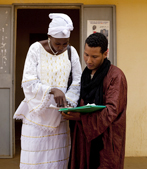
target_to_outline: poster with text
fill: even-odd
[[[87,20],[87,37],[91,34],[98,32],[104,34],[108,40],[108,53],[107,57],[109,58],[109,49],[110,35],[110,21],[100,20]]]

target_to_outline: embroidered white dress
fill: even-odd
[[[21,150],[20,169],[67,169],[68,162],[70,149],[70,134],[68,121],[63,119],[60,113],[57,110],[49,108],[50,104],[56,106],[53,94],[49,94],[51,88],[57,88],[64,92],[67,100],[73,107],[77,106],[77,102],[79,98],[80,90],[81,66],[79,61],[79,57],[74,47],[71,46],[71,63],[68,57],[67,51],[66,51],[59,55],[55,56],[48,53],[39,42],[36,42],[30,46],[26,59],[24,69],[23,75],[22,86],[24,92],[25,98],[21,103],[14,115],[14,119],[22,119],[23,123],[22,127],[21,140]],[[73,81],[67,92],[67,84],[69,75],[71,68],[72,64],[72,71]]]

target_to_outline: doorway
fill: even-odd
[[[64,9],[63,6],[60,10],[60,8],[56,9],[57,8],[51,9],[44,8],[46,9],[40,8],[18,8],[16,12],[16,52],[15,81],[15,109],[17,109],[19,105],[24,98],[23,89],[22,91],[21,84],[23,71],[25,59],[30,45],[35,42],[38,41],[47,39],[47,36],[48,26],[51,20],[48,18],[49,13],[64,13],[68,15],[72,19],[74,27],[74,29],[71,33],[70,42],[71,45],[75,47],[78,53],[80,54],[80,8],[76,8]],[[15,146],[16,152],[19,152],[20,148],[20,144],[21,128],[22,123],[21,120],[15,120]]]

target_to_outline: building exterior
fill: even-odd
[[[6,73],[0,72],[0,106],[4,105],[4,102],[7,102],[7,98],[2,98],[5,94],[11,97],[9,104],[10,106],[7,111],[12,113],[8,113],[6,118],[2,108],[0,111],[0,131],[4,132],[7,127],[9,133],[6,142],[0,138],[0,152],[4,148],[3,144],[9,146],[6,153],[8,158],[13,156],[14,142],[14,123],[12,116],[20,101],[23,96],[18,88],[21,87],[20,80],[22,76],[22,70],[25,57],[21,58],[21,57],[26,55],[26,50],[31,42],[30,42],[28,38],[27,43],[24,43],[26,30],[31,31],[32,41],[35,41],[35,36],[38,32],[45,36],[43,32],[47,32],[47,27],[42,29],[42,26],[35,25],[37,21],[29,25],[27,21],[39,8],[40,14],[46,11],[46,15],[48,12],[63,12],[68,13],[72,16],[73,11],[74,26],[75,28],[75,36],[71,37],[73,45],[77,48],[81,58],[82,67],[84,67],[84,63],[82,59],[83,46],[86,33],[84,33],[85,29],[85,18],[90,14],[85,12],[90,4],[92,8],[98,7],[98,11],[105,8],[112,8],[112,22],[110,22],[111,28],[112,41],[111,44],[113,43],[110,56],[114,64],[121,68],[125,74],[128,82],[128,96],[127,119],[126,146],[126,156],[147,156],[147,103],[146,105],[147,97],[147,82],[145,74],[146,70],[147,56],[146,48],[147,40],[146,30],[147,26],[147,0],[141,0],[93,0],[89,1],[85,0],[71,0],[70,3],[66,0],[41,0],[43,1],[35,0],[1,0],[0,7],[4,7],[9,8],[12,15],[10,23],[13,30],[11,33],[11,42],[9,47],[11,48],[10,54],[13,55],[10,61],[10,69],[8,74]],[[37,20],[40,19],[40,24],[42,19],[44,19],[44,25],[48,26],[49,21],[48,16],[45,18],[40,18],[35,13]],[[25,15],[26,17],[26,22],[20,22]],[[98,15],[93,18],[95,20],[101,20]],[[8,84],[9,80],[5,80],[10,78],[12,81],[11,85]],[[29,17],[27,10],[30,10],[31,14]],[[99,15],[105,16],[105,12]],[[36,9],[32,12],[31,10],[32,8]],[[3,154],[0,154],[3,159]],[[3,10],[0,8],[0,12]],[[9,89],[8,91],[3,89]],[[2,32],[1,25],[0,28]],[[23,48],[23,50],[19,50]]]

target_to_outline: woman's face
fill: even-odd
[[[52,48],[54,51],[54,52],[58,52],[58,54],[60,54],[64,52],[67,48],[67,46],[69,43],[69,38],[54,38],[50,36],[50,44]]]

